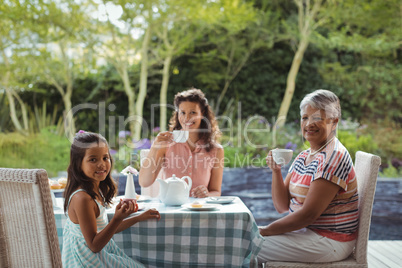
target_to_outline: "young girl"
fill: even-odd
[[[123,230],[140,221],[160,218],[159,212],[154,209],[148,210],[137,216],[126,219],[131,213],[137,211],[133,202],[120,202],[116,207],[115,214],[109,224],[105,210],[106,206],[111,204],[112,199],[116,192],[116,186],[110,174],[112,166],[107,140],[102,136],[94,133],[80,131],[76,136],[71,147],[70,162],[68,169],[68,180],[65,193],[64,211],[69,215],[63,231],[63,244],[62,259],[63,267],[144,267],[143,265],[128,257],[115,243],[111,238],[115,233]]]
[[[192,178],[192,183],[191,196],[198,198],[203,198],[209,196],[220,196],[222,183],[224,151],[222,146],[217,141],[221,133],[212,110],[208,103],[207,99],[202,91],[198,89],[194,88],[177,93],[174,100],[175,111],[170,121],[170,131],[177,130],[185,130],[189,131],[189,137],[186,143],[175,143],[172,138],[172,133],[167,131],[159,133],[150,149],[148,156],[145,158],[139,176],[139,182],[141,186],[147,187],[153,184],[160,170],[162,178],[166,179],[170,177],[174,174],[178,177],[188,176]]]

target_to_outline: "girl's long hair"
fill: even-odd
[[[94,200],[97,196],[97,194],[93,188],[93,180],[85,175],[82,169],[81,165],[87,149],[94,143],[101,147],[102,142],[105,146],[109,147],[105,138],[100,134],[88,132],[84,132],[82,133],[77,133],[71,146],[70,155],[70,163],[67,171],[68,175],[66,188],[64,194],[65,201],[64,202],[64,211],[67,212],[69,200],[73,192],[80,188],[84,189]],[[110,204],[117,190],[116,184],[111,175],[111,171],[113,167],[113,162],[109,151],[109,156],[111,163],[111,167],[109,173],[106,177],[106,179],[100,182],[99,186],[100,190],[104,197],[104,201],[106,204]]]
[[[203,117],[201,121],[199,136],[200,140],[205,144],[205,150],[208,152],[215,148],[218,141],[221,135],[215,116],[211,108],[208,103],[208,101],[203,92],[200,89],[192,88],[182,92],[180,92],[175,95],[174,102],[175,110],[169,122],[170,124],[170,131],[175,130],[181,130],[182,128],[180,124],[178,116],[179,116],[178,110],[181,103],[184,102],[191,102],[196,103],[199,105]]]

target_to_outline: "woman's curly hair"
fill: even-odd
[[[201,121],[200,129],[205,131],[199,131],[199,136],[200,140],[204,142],[205,146],[205,150],[208,152],[214,148],[219,140],[221,133],[217,122],[214,114],[211,108],[208,103],[208,101],[203,92],[200,89],[193,88],[180,92],[175,95],[174,102],[175,110],[169,122],[170,124],[170,131],[182,129],[178,118],[179,112],[178,114],[179,107],[182,102],[193,102],[198,104],[200,108],[203,117]]]

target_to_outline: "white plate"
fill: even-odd
[[[61,188],[63,189],[51,189],[50,188],[51,192],[55,193],[59,193],[64,192],[65,188]]]
[[[202,207],[192,207],[191,203],[187,204],[185,204],[180,207],[195,211],[210,211],[218,209],[220,206],[221,205],[213,204],[202,204]]]
[[[228,204],[234,201],[235,199],[235,197],[225,196],[227,197],[209,197],[204,200],[208,203],[223,204]]]
[[[151,197],[149,196],[144,195],[140,195],[139,199],[137,199],[137,202],[145,202],[151,200]],[[118,202],[116,203],[120,202],[120,199],[124,199],[125,198],[124,194],[123,196],[117,196],[113,198],[113,202]]]
[[[144,195],[140,195],[139,200],[138,198],[137,202],[145,202],[151,200],[151,197],[149,196]]]

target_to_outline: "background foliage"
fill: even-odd
[[[338,135],[353,157],[357,149],[381,155],[384,171],[390,176],[400,176],[402,163],[401,66],[401,2],[396,0],[373,0],[360,2],[351,0],[334,1],[336,8],[327,6],[320,10],[325,17],[325,23],[320,24],[311,36],[296,79],[296,87],[285,126],[279,129],[273,128],[285,91],[287,78],[300,36],[297,27],[298,13],[295,1],[270,1],[266,0],[244,1],[194,1],[190,4],[180,0],[158,1],[104,1],[109,11],[120,6],[121,17],[114,21],[93,15],[101,9],[103,4],[95,1],[84,1],[79,6],[75,1],[67,0],[60,7],[57,2],[7,0],[0,8],[0,166],[46,168],[53,176],[68,165],[70,143],[64,133],[63,125],[68,103],[73,107],[83,104],[94,104],[96,108],[82,110],[74,115],[74,128],[103,133],[113,149],[117,170],[136,159],[132,157],[140,148],[131,148],[126,145],[132,142],[133,135],[121,137],[121,132],[131,130],[127,123],[120,127],[118,123],[128,118],[130,105],[137,106],[127,95],[127,83],[137,97],[140,84],[143,64],[141,51],[146,30],[152,28],[149,46],[145,50],[148,56],[146,90],[142,115],[147,125],[143,127],[140,138],[151,140],[160,124],[161,82],[168,78],[166,100],[170,105],[175,94],[193,86],[202,89],[213,107],[220,103],[218,116],[227,116],[234,123],[232,133],[224,132],[222,140],[228,160],[226,167],[264,165],[264,159],[269,149],[277,147],[292,147],[296,153],[306,148],[299,130],[299,104],[304,95],[318,88],[329,89],[338,95],[341,101],[343,120]],[[263,117],[262,123],[255,119],[249,126],[269,131],[244,135],[239,129],[244,129],[250,118]],[[171,55],[171,62],[164,73],[169,45],[178,45],[184,38],[187,43]],[[146,5],[154,5],[152,16],[146,17]],[[247,139],[266,146],[257,147],[246,143]],[[136,12],[134,7],[142,7],[141,12]],[[173,110],[168,107],[167,119]],[[222,119],[221,128],[227,127]],[[106,117],[99,116],[102,109]],[[167,10],[176,16],[168,16]],[[17,128],[16,119],[22,125]],[[126,28],[118,28],[123,23]]]

